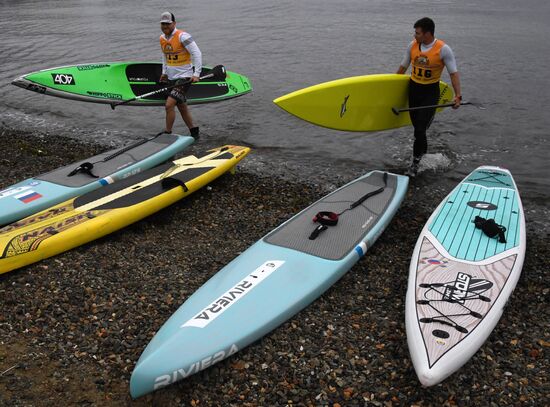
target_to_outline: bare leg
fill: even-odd
[[[166,124],[165,131],[168,132],[172,132],[172,130],[175,120],[175,107],[177,103],[177,102],[174,98],[170,97],[169,96],[166,100],[165,108],[166,112]]]
[[[186,103],[181,103],[177,105],[177,107],[183,120],[189,129],[195,127],[193,123],[193,120],[187,105]]]

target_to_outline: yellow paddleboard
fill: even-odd
[[[406,75],[390,74],[377,74],[345,78],[320,84],[305,88],[277,98],[273,102],[290,114],[316,125],[333,129],[347,131],[378,131],[406,126],[411,124],[409,114],[403,113],[396,115],[392,112],[392,108],[408,108],[408,86],[410,77]],[[440,82],[440,97],[439,104],[453,102],[453,89],[444,82]]]
[[[199,156],[188,156],[159,166],[57,205],[0,229],[0,274],[10,271],[66,251],[111,233],[148,216],[194,192],[235,167],[250,151],[249,147],[233,146],[223,146]]]

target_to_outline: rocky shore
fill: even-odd
[[[502,318],[489,339],[467,364],[437,387],[422,388],[417,379],[409,357],[405,333],[404,306],[409,262],[418,234],[434,208],[449,191],[437,189],[437,175],[412,181],[404,204],[384,234],[361,261],[319,299],[264,338],[218,364],[183,381],[134,401],[129,394],[129,376],[144,347],[169,316],[197,289],[215,273],[263,235],[329,191],[328,185],[344,183],[352,179],[313,184],[287,181],[281,176],[263,174],[245,159],[235,175],[226,175],[179,203],[107,237],[17,271],[0,275],[0,406],[94,405],[219,406],[240,405],[247,406],[322,405],[339,406],[444,405],[502,406],[507,405],[549,405],[550,291],[547,274],[550,255],[547,232],[528,229],[528,248],[523,273]],[[26,134],[0,126],[0,188],[105,150],[106,146],[87,144],[50,134]],[[216,146],[207,140],[201,140],[184,153],[188,154]]]

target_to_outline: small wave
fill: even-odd
[[[134,134],[126,131],[113,130],[100,127],[94,128],[82,128],[68,124],[63,120],[56,120],[60,117],[63,119],[63,116],[49,113],[28,114],[20,111],[9,111],[0,114],[0,120],[1,126],[20,131],[39,134],[49,137],[54,137],[58,135],[73,138],[87,142],[91,141],[108,146],[115,146],[123,144],[129,140],[137,139],[140,137],[134,137]]]
[[[419,173],[427,171],[440,172],[444,172],[449,170],[452,166],[452,161],[449,157],[442,153],[434,153],[432,154],[425,154],[420,162],[418,170]]]

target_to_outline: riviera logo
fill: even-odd
[[[276,270],[284,264],[284,261],[276,260],[267,261],[215,300],[208,306],[201,311],[193,318],[181,325],[181,328],[190,327],[204,328],[215,319],[251,291]]]
[[[225,349],[203,359],[191,364],[187,369],[183,368],[174,371],[170,374],[162,375],[155,378],[154,386],[154,390],[164,387],[179,380],[183,379],[204,369],[215,364],[224,359],[234,354],[239,350],[236,344],[232,344],[228,349]]]

